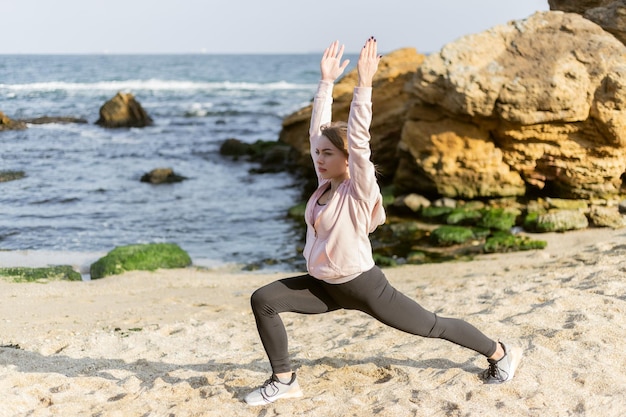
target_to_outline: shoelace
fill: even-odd
[[[280,389],[276,386],[276,383],[281,381],[277,381],[272,375],[272,377],[265,381],[261,387],[260,388],[260,392],[263,398],[267,400],[272,397],[279,393]],[[272,391],[268,392],[268,388],[270,388],[271,386],[271,390]]]
[[[489,379],[491,377],[500,381],[505,381],[508,375],[498,367],[498,362],[494,361],[489,361],[489,365],[488,369],[484,372],[484,377],[485,379]]]

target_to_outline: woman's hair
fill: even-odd
[[[321,127],[321,133],[336,147],[343,152],[347,159],[348,157],[348,151],[347,128],[348,124],[345,122],[333,122],[329,124]]]

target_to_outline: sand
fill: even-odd
[[[415,337],[387,327],[359,312],[341,311],[319,316],[283,315],[290,337],[290,349],[304,393],[303,399],[281,401],[263,407],[249,407],[241,401],[247,392],[269,377],[270,368],[257,335],[248,297],[256,287],[293,273],[247,273],[192,268],[151,272],[133,272],[89,282],[0,283],[0,416],[364,416],[622,416],[626,411],[626,230],[592,229],[581,231],[537,236],[550,242],[546,250],[482,256],[470,262],[409,266],[384,269],[393,285],[440,315],[464,318],[492,337],[522,347],[525,355],[514,380],[502,385],[483,385],[478,376],[487,363],[483,357],[445,341]]]

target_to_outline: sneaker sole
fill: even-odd
[[[272,401],[265,401],[265,400],[254,402],[247,402],[245,403],[251,406],[257,406],[268,405],[282,399],[292,399],[299,398],[303,397],[303,393],[301,389],[298,389],[297,391],[285,393],[285,394],[280,396]]]

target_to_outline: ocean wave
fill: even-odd
[[[150,79],[146,80],[103,81],[88,83],[54,81],[19,84],[0,84],[0,91],[5,90],[9,95],[11,91],[32,92],[69,91],[186,91],[207,91],[226,90],[250,91],[307,90],[313,90],[316,86],[312,84],[301,84],[282,81],[265,83],[237,82],[224,81],[216,82],[189,81]]]
[[[193,108],[184,112],[184,117],[190,118],[201,117],[259,117],[274,118],[278,120],[282,120],[283,116],[274,112],[258,110],[249,110],[227,109],[213,110],[197,108]]]

